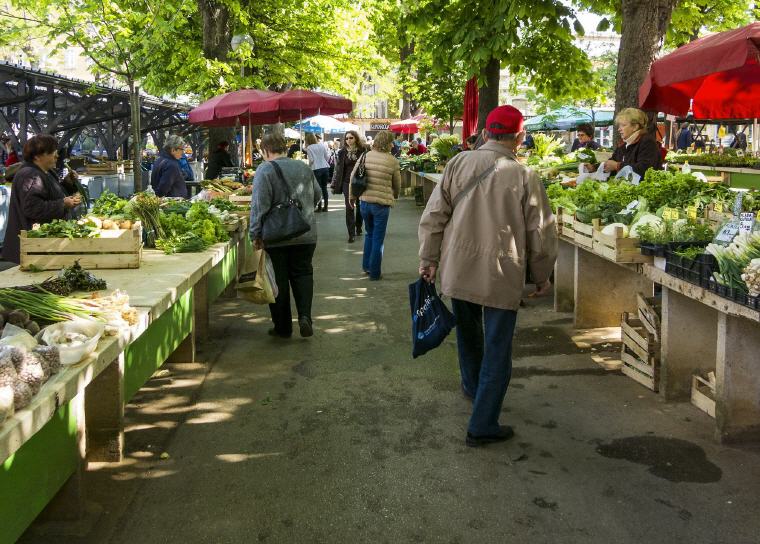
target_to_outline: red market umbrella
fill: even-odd
[[[391,123],[388,130],[394,133],[409,134],[416,134],[419,130],[418,122],[423,116],[417,116],[412,118],[399,121]]]
[[[340,96],[314,91],[295,89],[280,94],[277,101],[281,122],[297,120],[306,117],[311,117],[317,115],[332,115],[344,113],[350,113],[353,109],[353,104],[351,100]]]
[[[463,120],[463,141],[476,132],[478,121],[478,92],[477,77],[473,77],[466,83],[464,97]]]
[[[760,117],[760,21],[741,28],[708,36],[694,41],[652,63],[648,77],[639,89],[639,102],[642,108],[682,116],[686,116],[692,109],[695,119],[746,119]]]
[[[243,89],[238,91],[228,93],[212,98],[190,111],[189,116],[190,123],[216,127],[235,126],[239,120],[242,125],[249,124],[267,124],[279,122],[279,108],[277,100],[282,94],[273,91],[249,89]]]

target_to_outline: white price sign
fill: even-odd
[[[740,218],[740,232],[745,233],[751,233],[753,229],[755,220],[754,214],[750,212],[751,213],[741,213]]]
[[[724,225],[720,230],[717,235],[715,239],[717,242],[721,242],[726,244],[730,244],[739,232],[739,224],[732,222]]]

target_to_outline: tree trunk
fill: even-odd
[[[489,113],[499,105],[500,60],[493,58],[490,59],[483,72],[484,85],[479,88],[478,99],[478,124],[477,131],[480,132],[485,126],[486,119]]]
[[[402,84],[402,104],[401,119],[407,119],[412,117],[412,97],[405,84]],[[402,70],[408,70],[408,68],[405,64],[406,59],[414,53],[414,43],[402,46],[400,50],[400,58]]]
[[[621,42],[619,48],[616,81],[615,114],[628,107],[639,108],[638,92],[640,85],[644,82],[653,61],[663,42],[674,7],[678,0],[622,0]],[[619,135],[615,132],[615,144],[619,144]],[[653,126],[649,128],[653,131],[657,128]]]
[[[140,123],[141,122],[140,115],[141,110],[140,105],[139,86],[137,86],[133,80],[129,80],[130,104],[130,120],[132,136],[133,170],[133,189],[135,193],[142,191],[142,170],[141,166],[142,150],[142,139]]]
[[[203,45],[203,53],[206,58],[226,61],[231,48],[232,29],[230,8],[223,2],[218,0],[197,0],[202,19]],[[230,143],[229,150],[234,162],[237,163],[237,146],[233,145],[235,140],[235,131],[231,128],[208,128],[208,154],[216,149],[220,142],[225,141]]]

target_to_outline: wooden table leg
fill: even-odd
[[[554,272],[554,309],[558,312],[573,312],[575,303],[574,297],[575,281],[575,246],[568,242],[560,239],[558,243],[558,252]]]
[[[124,355],[122,354],[100,373],[87,387],[85,393],[85,411],[87,434],[87,457],[89,461],[119,462],[123,459],[124,435]]]
[[[716,417],[718,438],[722,442],[747,442],[760,440],[760,325],[749,320],[720,313],[718,321],[716,384]]]

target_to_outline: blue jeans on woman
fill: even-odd
[[[381,266],[384,247],[384,241],[390,209],[390,206],[360,201],[360,209],[365,225],[365,234],[362,267],[364,271],[369,273],[370,280],[379,280],[381,275]]]
[[[499,416],[511,376],[512,364],[512,343],[517,317],[517,311],[499,309],[480,305],[457,299],[452,299],[452,308],[457,320],[456,333],[463,392],[473,398],[473,409],[467,431],[474,436],[494,435],[499,432]]]

